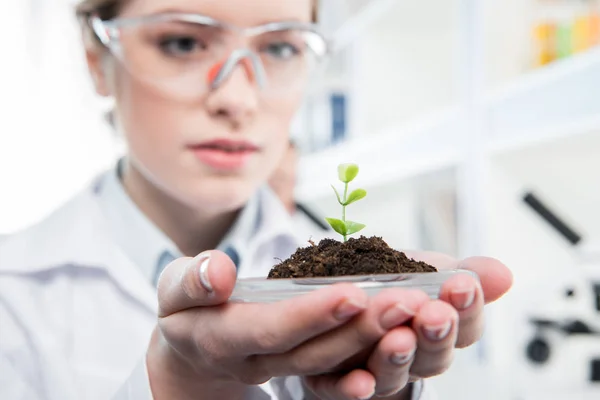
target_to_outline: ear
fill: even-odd
[[[98,43],[92,43],[88,40],[85,46],[85,53],[88,69],[93,80],[95,91],[101,96],[107,97],[111,96],[111,93],[107,75],[107,68],[106,57],[108,57],[107,51],[103,46]]]

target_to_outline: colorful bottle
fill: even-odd
[[[589,43],[590,47],[598,46],[600,43],[600,12],[599,7],[598,0],[593,0],[590,5],[589,26]]]
[[[573,24],[572,39],[572,49],[573,53],[579,53],[588,50],[591,46],[591,18],[590,1],[580,0],[577,5],[576,13]]]
[[[540,22],[534,27],[534,32],[536,47],[536,53],[535,66],[542,66],[550,63],[556,59],[556,46],[555,42],[556,32],[556,26],[551,22]]]
[[[580,0],[562,0],[557,3],[557,7],[555,9],[557,21],[556,42],[556,53],[558,59],[563,59],[572,55],[575,51],[574,44],[576,43],[575,34],[575,24],[577,17],[578,7],[580,4]]]
[[[537,14],[533,29],[534,47],[534,66],[539,67],[550,63],[557,59],[557,32],[558,28],[556,7],[560,0],[536,0]]]

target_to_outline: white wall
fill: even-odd
[[[30,32],[28,2],[9,2],[14,8],[14,18],[5,18],[0,37],[5,54],[10,54],[12,62],[3,61],[0,73],[0,97],[5,105],[2,112],[3,126],[0,136],[0,185],[3,189],[0,204],[0,234],[13,232],[38,221],[79,190],[99,171],[111,163],[119,152],[118,142],[102,121],[101,104],[95,100],[85,69],[76,25],[70,7],[56,2],[50,7],[51,13],[40,20],[47,29],[39,32]],[[30,43],[22,43],[19,39],[30,38]],[[32,53],[39,49],[43,49],[43,53]]]
[[[399,2],[357,44],[360,54],[361,91],[355,95],[361,96],[361,103],[364,107],[364,134],[373,134],[390,126],[395,126],[437,109],[451,106],[455,97],[455,82],[457,59],[456,46],[457,42],[458,16],[457,0],[409,0]]]
[[[364,111],[359,133],[370,135],[393,126],[397,126],[436,110],[456,105],[460,95],[458,78],[460,73],[462,52],[460,34],[462,27],[460,11],[461,0],[401,0],[371,29],[357,41],[360,87],[356,95]],[[484,0],[483,16],[484,20],[485,72],[486,89],[491,90],[499,88],[532,69],[533,60],[532,49],[532,26],[538,16],[537,0]]]
[[[482,0],[486,3],[484,8],[485,50],[486,85],[490,89],[498,88],[523,74],[531,70],[533,63],[532,48],[532,27],[536,19],[537,4],[543,0]]]

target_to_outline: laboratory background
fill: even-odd
[[[600,0],[324,0],[322,28],[341,43],[305,102],[291,133],[301,153],[297,198],[320,216],[336,216],[339,211],[330,184],[336,182],[336,165],[342,162],[357,162],[362,170],[354,183],[368,190],[367,198],[348,209],[349,216],[368,225],[363,234],[382,236],[395,248],[436,250],[457,256],[486,255],[501,259],[514,273],[514,287],[503,299],[488,307],[486,332],[480,344],[458,352],[451,370],[432,380],[441,399],[462,400],[600,399]],[[123,151],[120,140],[104,119],[110,103],[95,97],[85,67],[71,0],[20,0],[3,2],[0,37],[3,53],[0,65],[1,128],[0,133],[0,237],[37,222],[85,186]]]

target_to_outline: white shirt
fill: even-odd
[[[95,183],[40,223],[24,231],[4,239],[0,244],[0,399],[19,400],[57,400],[108,399],[114,396],[119,399],[152,399],[144,362],[144,356],[156,319],[157,301],[152,278],[165,251],[180,256],[177,247],[141,213],[125,193],[113,170],[99,178]],[[319,232],[298,233],[281,203],[268,189],[262,189],[244,210],[233,228],[219,248],[236,247],[241,257],[239,277],[266,276],[276,258],[287,258],[298,245],[305,245],[308,236],[318,237]],[[274,398],[281,400],[298,400],[303,398],[297,377],[274,380],[256,390],[248,399]],[[414,400],[430,399],[416,393]]]
[[[174,243],[146,217],[128,195],[120,181],[121,162],[114,172],[110,172],[95,185],[94,191],[97,195],[100,206],[106,216],[107,225],[115,242],[142,271],[150,283],[156,284],[157,272],[165,266],[163,260],[168,261],[183,255]],[[250,199],[231,229],[218,247],[219,250],[226,251],[234,249],[237,255],[248,253],[252,238],[259,230],[259,195]],[[244,265],[244,269],[239,271],[243,275],[251,274],[252,266]],[[284,237],[290,233],[286,230],[282,230],[278,233]],[[294,242],[292,237],[290,243]]]

